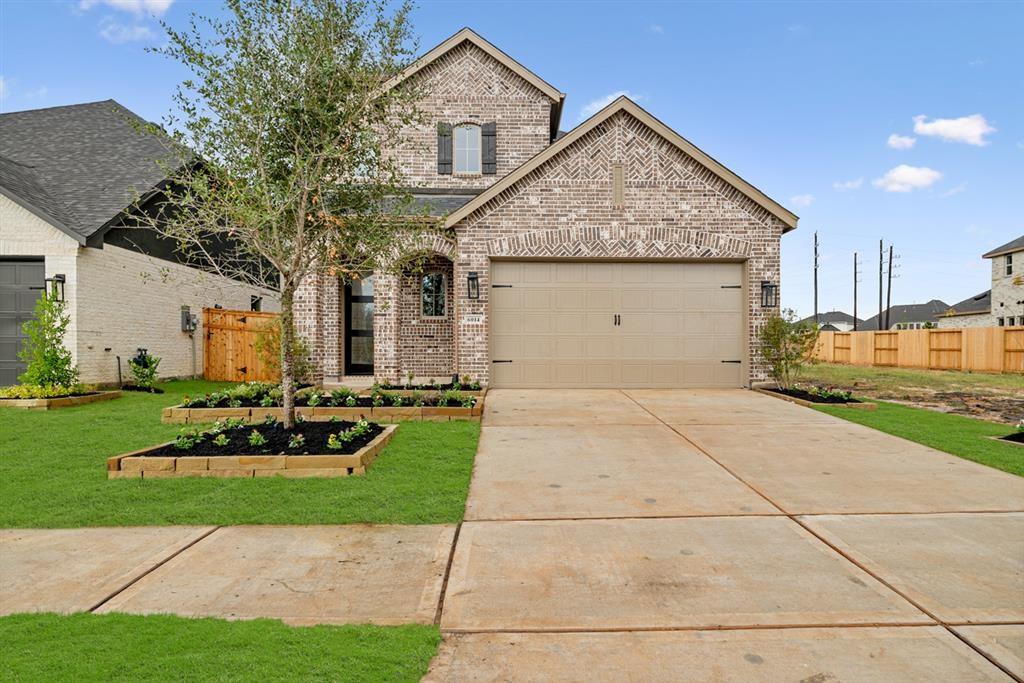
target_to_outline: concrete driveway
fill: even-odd
[[[497,390],[490,392],[468,505],[451,563],[441,617],[445,640],[428,680],[789,681],[1004,681],[1024,678],[1024,479],[769,397],[746,391]]]

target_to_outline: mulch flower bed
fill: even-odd
[[[140,392],[156,394],[161,394],[165,393],[163,389],[158,387],[144,387],[132,384],[125,384],[120,387],[120,391]]]
[[[1024,444],[1024,431],[1018,431],[1006,436],[1000,437],[1000,440],[1002,440],[1020,444]]]
[[[854,398],[847,392],[841,391],[819,390],[806,390],[794,387],[789,389],[773,388],[767,388],[764,390],[774,393],[780,394],[812,403],[825,404],[834,404],[863,403],[858,399]]]
[[[389,393],[385,391],[378,391],[370,395],[361,395],[345,388],[331,391],[306,391],[298,393],[295,398],[295,405],[299,407],[328,407],[351,408],[394,407],[456,407],[471,408],[477,403],[477,398],[468,394],[451,390],[438,393]],[[251,383],[196,397],[185,397],[179,408],[272,408],[282,406],[282,395],[279,387],[271,384]]]
[[[371,441],[384,430],[379,424],[364,422],[360,423],[344,421],[328,422],[301,421],[291,430],[285,429],[282,423],[276,421],[251,424],[238,420],[225,422],[225,426],[202,432],[186,432],[173,443],[144,453],[141,457],[193,457],[230,455],[274,455],[349,454],[354,453]],[[329,444],[330,437],[356,429],[359,424],[366,425],[347,441],[335,440]],[[259,434],[262,439],[254,439],[253,433]],[[297,435],[302,437],[298,444]],[[254,445],[253,441],[263,441]],[[225,437],[216,441],[221,436]]]
[[[0,407],[34,410],[47,410],[84,405],[90,403],[115,399],[121,397],[121,390],[113,391],[94,391],[70,394],[58,397],[38,398],[0,398]]]
[[[272,417],[257,424],[250,424],[241,419],[225,420],[206,430],[186,429],[172,442],[109,458],[107,462],[108,479],[190,477],[247,478],[272,477],[298,478],[315,477],[344,477],[364,474],[392,437],[397,425],[384,426],[362,419],[357,422],[335,420],[318,422],[301,421],[292,429],[286,429]]]

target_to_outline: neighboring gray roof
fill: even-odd
[[[831,311],[818,314],[818,322],[822,324],[842,323],[853,324],[855,318],[851,315],[841,311]],[[804,323],[814,322],[814,316],[812,315],[797,322]],[[858,324],[861,321],[857,319]]]
[[[930,322],[935,316],[949,310],[949,305],[939,300],[932,300],[923,304],[895,305],[891,307],[888,322],[890,327],[898,323],[913,322]],[[861,330],[877,330],[879,325],[878,316],[875,315],[857,326]],[[883,319],[885,315],[883,311]]]
[[[64,224],[56,226],[73,232],[83,239],[90,237],[118,215],[140,195],[149,191],[166,178],[165,165],[180,163],[180,156],[174,155],[163,140],[136,127],[143,120],[113,100],[91,103],[0,114],[0,154],[18,165],[5,164],[0,183],[5,193]]]
[[[957,315],[987,313],[991,311],[991,289],[986,291],[955,304],[946,311],[940,314],[939,317],[946,315]]]
[[[831,324],[827,323],[820,327],[820,331],[830,331],[835,332],[840,329]]]
[[[1023,235],[1013,240],[990,251],[982,255],[982,258],[991,258],[1008,253],[1010,253],[1024,250],[1024,235]]]
[[[0,192],[49,223],[62,230],[81,242],[85,239],[72,229],[74,219],[67,207],[48,193],[30,168],[0,155]]]

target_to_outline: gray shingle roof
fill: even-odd
[[[412,191],[412,203],[410,210],[415,213],[420,213],[426,210],[429,216],[444,216],[459,208],[477,196],[478,192],[474,192],[462,194],[446,194],[424,193]]]
[[[991,309],[991,289],[986,291],[955,304],[946,313],[951,311],[955,314],[984,313],[988,313]]]
[[[30,167],[25,166],[0,155],[0,192],[63,231],[68,233],[81,241],[82,237],[70,227],[74,224],[74,219],[66,206],[47,192]]]
[[[1024,235],[1019,237],[984,254],[983,254],[982,258],[990,258],[1004,254],[1024,250]]]
[[[841,323],[853,324],[854,320],[854,316],[841,311],[823,312],[818,314],[818,322],[822,324]],[[814,321],[814,316],[812,315],[797,322],[801,323],[808,323]],[[860,319],[857,319],[859,324]]]
[[[898,323],[915,322],[930,322],[939,314],[946,312],[949,308],[948,304],[939,300],[932,300],[923,304],[895,305],[891,307],[888,321],[890,328]],[[878,316],[875,315],[857,326],[861,330],[877,330],[879,323]]]
[[[143,120],[113,100],[91,103],[0,114],[0,155],[16,163],[4,165],[0,182],[6,193],[67,224],[63,226],[85,239],[95,233],[142,194],[152,189],[166,177],[166,166],[180,163],[180,156],[173,153],[163,140],[136,127]]]

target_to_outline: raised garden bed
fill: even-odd
[[[277,476],[291,478],[314,477],[343,477],[363,474],[392,437],[397,426],[370,423],[364,426],[365,432],[344,443],[336,438],[357,426],[352,422],[301,422],[292,430],[285,430],[279,423],[265,421],[260,424],[243,424],[239,421],[197,434],[185,434],[175,441],[109,458],[107,462],[108,478],[243,477],[247,478]],[[250,438],[256,432],[262,437],[263,443],[254,444]],[[302,435],[303,444],[296,444],[294,435]],[[182,438],[192,443],[184,449]]]
[[[1017,431],[1008,435],[1000,437],[991,437],[997,440],[1012,443],[1018,445],[1024,446],[1024,431]]]
[[[393,392],[376,396],[324,392],[311,399],[312,393],[306,393],[296,397],[296,413],[308,420],[320,421],[335,418],[346,420],[357,420],[364,417],[373,421],[387,423],[414,420],[438,421],[459,420],[479,421],[484,407],[485,392],[478,396],[471,396],[461,393],[456,396],[440,394],[414,396]],[[277,405],[266,407],[261,399],[233,399],[233,406],[205,407],[203,399],[192,399],[191,406],[185,404],[164,409],[161,420],[165,423],[203,423],[231,419],[240,419],[257,423],[271,416],[281,420],[283,410]]]
[[[755,387],[753,390],[759,393],[784,400],[807,407],[818,405],[826,405],[869,410],[873,410],[877,407],[875,403],[861,401],[855,398],[842,396],[838,392],[822,394],[796,388],[787,390],[765,387]]]
[[[0,407],[5,407],[41,411],[69,407],[120,398],[123,392],[118,391],[100,391],[49,398],[11,399],[0,399]]]
[[[486,390],[478,382],[454,384],[450,382],[442,384],[414,384],[410,386],[406,384],[376,384],[376,389],[403,395],[409,395],[417,392],[422,393],[437,393],[447,391],[456,391],[469,395],[482,395]],[[359,392],[368,395],[375,390],[371,387]]]

